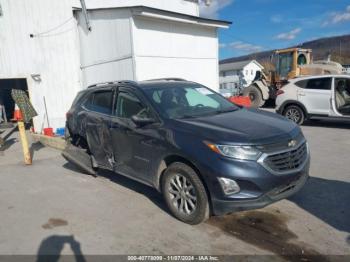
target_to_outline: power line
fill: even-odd
[[[48,34],[58,29],[66,24],[71,21],[74,17],[73,16],[71,17],[60,24],[46,31],[39,33],[30,35],[33,37],[36,37]]]

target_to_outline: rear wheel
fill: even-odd
[[[283,113],[284,116],[288,119],[294,122],[299,125],[302,125],[304,122],[306,117],[304,112],[301,107],[300,107],[296,105],[289,105],[291,106],[287,106]]]
[[[166,170],[162,182],[162,192],[166,203],[171,212],[175,217],[184,222],[193,225],[201,223],[209,218],[209,205],[206,191],[202,182],[195,171],[188,165],[181,163],[172,163]]]
[[[258,108],[263,106],[265,102],[263,99],[262,93],[256,85],[251,85],[243,90],[243,95],[249,97],[251,101],[251,106],[254,108]]]

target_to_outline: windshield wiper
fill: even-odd
[[[230,107],[232,108],[221,109],[223,110],[218,110],[210,112],[208,112],[198,115],[190,115],[186,114],[181,116],[181,119],[191,119],[195,118],[204,117],[210,115],[214,115],[226,113],[237,111],[240,108]]]
[[[179,118],[181,119],[191,119],[199,117],[200,116],[192,115],[184,115]]]
[[[213,113],[216,114],[221,114],[226,113],[233,112],[238,110],[238,108],[225,108],[227,109],[218,110]]]

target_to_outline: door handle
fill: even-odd
[[[299,96],[305,96],[305,93],[301,92],[303,93],[299,93]]]

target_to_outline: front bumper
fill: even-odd
[[[277,187],[257,198],[237,200],[230,200],[212,199],[212,203],[213,211],[214,215],[223,215],[234,212],[241,211],[263,208],[264,207],[278,201],[289,197],[296,193],[304,186],[307,181],[309,177],[308,170],[303,170],[296,175],[296,179],[288,182]]]
[[[254,161],[244,161],[228,159],[218,157],[215,159],[208,159],[207,163],[200,170],[204,177],[210,196],[212,211],[214,215],[222,215],[238,211],[262,208],[279,200],[287,198],[300,190],[306,182],[309,176],[310,158],[309,152],[307,158],[301,168],[285,174],[274,174],[259,163]],[[218,177],[222,177],[236,181],[240,188],[240,192],[232,195],[225,195],[221,186],[218,181]]]

